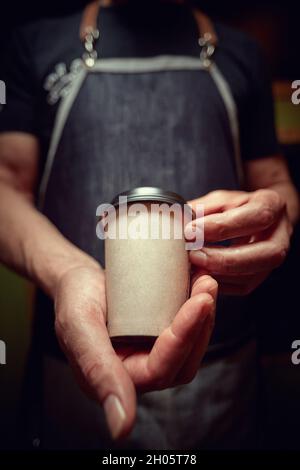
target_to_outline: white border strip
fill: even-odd
[[[61,99],[56,116],[46,161],[39,191],[38,203],[38,207],[40,210],[43,208],[45,195],[53,165],[58,145],[67,119],[71,108],[74,102],[84,80],[87,74],[87,68],[81,68],[74,78],[70,91],[65,97]]]
[[[141,73],[158,72],[172,70],[200,70],[204,68],[198,57],[174,56],[162,55],[148,58],[123,58],[101,59],[96,62],[93,68],[90,69],[91,72],[122,73]]]

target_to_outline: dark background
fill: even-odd
[[[263,448],[299,449],[298,436],[298,426],[300,416],[300,368],[291,364],[291,344],[296,339],[300,339],[300,303],[299,299],[300,279],[298,268],[300,260],[299,225],[295,232],[291,251],[285,264],[272,275],[270,279],[249,298],[248,308],[257,317],[259,344],[262,368],[262,397],[261,408],[263,419],[261,444]],[[255,37],[262,45],[275,83],[300,79],[300,15],[293,2],[286,1],[244,1],[238,2],[194,1],[209,15],[245,31]],[[30,335],[30,308],[31,286],[5,270],[0,275],[0,339],[4,339],[10,346],[6,366],[0,366],[0,448],[17,447],[16,436],[16,421],[23,369]],[[65,15],[83,6],[84,0],[62,1],[54,0],[50,2],[2,2],[0,13],[0,79],[1,77],[1,52],[10,48],[9,33],[17,25],[45,16]],[[295,138],[293,142],[282,141],[282,149],[287,158],[295,184],[300,188],[300,141]],[[292,113],[290,101],[278,106],[279,122],[284,121],[285,117],[282,110],[288,107]],[[297,124],[300,129],[300,118]],[[275,100],[283,100],[275,96]]]

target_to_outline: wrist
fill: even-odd
[[[42,290],[54,300],[57,288],[63,276],[72,269],[83,267],[92,269],[98,272],[103,272],[100,264],[93,258],[80,250],[75,246],[68,250],[41,250],[30,257],[26,257],[28,261],[26,263],[28,275]]]
[[[45,290],[48,295],[53,299],[55,299],[57,289],[63,278],[71,272],[75,270],[83,270],[83,269],[95,272],[95,275],[99,274],[104,276],[104,272],[101,266],[95,259],[84,253],[78,255],[78,253],[71,257],[67,257],[63,260],[54,260],[53,262],[56,266],[47,278],[47,286]]]

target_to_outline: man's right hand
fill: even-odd
[[[32,280],[55,300],[57,336],[84,390],[104,406],[109,427],[115,439],[129,434],[135,420],[136,406],[136,391],[157,390],[189,382],[195,376],[208,343],[214,319],[215,300],[217,288],[216,282],[208,276],[197,277],[192,288],[192,297],[183,305],[170,327],[165,329],[150,349],[141,349],[136,346],[115,351],[112,346],[106,328],[105,280],[103,270],[95,261],[69,242],[48,219],[36,210],[33,204],[39,157],[39,145],[35,136],[24,133],[10,132],[0,135],[0,218],[3,222],[0,226],[0,260]]]
[[[213,326],[217,291],[217,282],[207,275],[197,278],[193,284],[191,298],[182,306],[170,327],[166,328],[150,348],[142,348],[134,344],[125,349],[114,350],[106,328],[106,304],[104,271],[94,265],[74,267],[65,272],[59,281],[55,292],[56,333],[61,346],[64,351],[83,390],[91,397],[103,405],[108,425],[113,438],[117,439],[126,436],[134,425],[136,413],[136,390],[142,392],[163,389],[190,382],[196,374],[208,344]]]

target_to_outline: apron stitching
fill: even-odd
[[[57,148],[66,122],[73,104],[84,80],[87,74],[87,70],[83,68],[78,71],[78,72],[73,81],[68,94],[62,99],[57,112],[55,120],[49,148],[47,156],[44,170],[40,185],[38,201],[38,208],[42,210],[44,203],[47,188],[55,158]]]
[[[159,56],[143,58],[136,58],[132,57],[119,59],[104,59],[96,61],[96,62],[93,68],[89,69],[90,72],[124,73],[152,73],[173,70],[206,70],[206,68],[198,58],[182,56],[168,55],[159,55]]]

